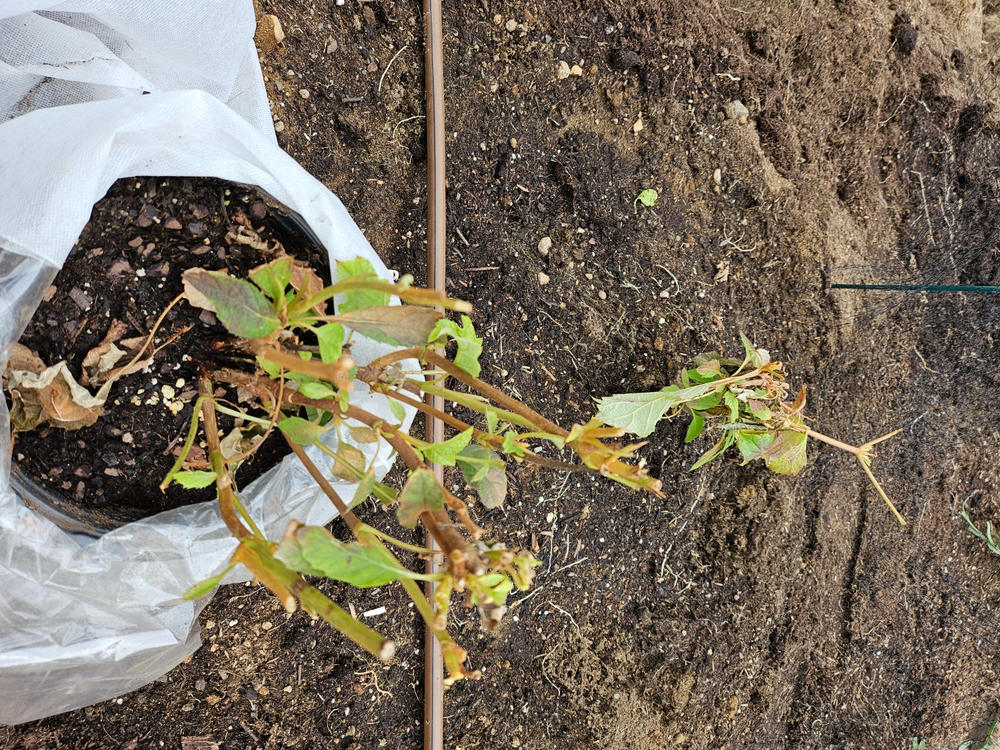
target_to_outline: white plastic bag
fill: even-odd
[[[204,10],[192,2],[136,3],[160,27],[145,28],[139,11],[115,9],[133,4],[123,2],[67,2],[50,5],[61,13],[33,16],[48,22],[71,21],[70,31],[91,28],[91,38],[119,45],[120,55],[87,74],[58,84],[59,95],[80,102],[87,86],[99,93],[113,90],[117,98],[58,106],[58,97],[41,96],[47,106],[0,124],[0,367],[89,217],[93,205],[117,178],[128,176],[208,176],[254,185],[299,214],[335,260],[364,256],[383,274],[388,273],[338,199],[276,146],[256,58],[247,66],[254,17],[249,3],[206,2]],[[182,602],[181,594],[194,583],[222,570],[235,545],[212,502],[177,509],[122,527],[91,542],[65,532],[24,506],[10,488],[8,411],[0,399],[0,723],[15,724],[80,707],[136,689],[168,671],[201,645],[196,620],[202,603]],[[276,539],[292,517],[307,523],[326,523],[335,513],[298,462],[287,459],[244,490],[243,499],[269,536]],[[8,37],[24,17],[2,19],[12,3],[0,10],[0,111],[13,100],[11,92],[30,84],[40,94],[50,85],[33,71],[41,56],[14,70]],[[185,47],[165,33],[167,16],[208,47],[229,43],[233,63],[184,57]],[[352,399],[374,413],[392,418],[384,397],[357,392]],[[189,64],[190,79],[207,90],[166,90],[181,80],[175,65]],[[387,348],[361,341],[352,351],[361,364]],[[310,453],[320,467],[330,465],[324,454]],[[341,483],[337,490],[350,497],[354,487]],[[383,457],[377,474],[387,472],[391,462]],[[114,86],[98,82],[107,70]],[[92,11],[95,16],[59,15]]]

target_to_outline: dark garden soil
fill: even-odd
[[[241,275],[270,258],[283,240],[290,252],[315,263],[320,256],[289,228],[286,213],[271,205],[255,190],[218,180],[133,178],[119,180],[95,206],[91,219],[21,339],[49,366],[67,360],[75,378],[81,380],[80,362],[117,326],[116,344],[130,352],[118,365],[128,362],[132,352],[123,342],[147,337],[163,311],[182,290],[181,276],[186,269],[199,266]],[[158,486],[171,467],[189,429],[199,374],[226,356],[218,347],[224,333],[212,314],[182,302],[168,312],[155,337],[157,351],[150,366],[117,382],[101,419],[93,426],[73,431],[45,427],[18,435],[14,446],[17,462],[26,475],[64,497],[88,521],[103,529],[164,510],[213,498],[212,490],[185,490],[174,484],[163,493]],[[274,465],[289,449],[274,435],[239,470],[237,479],[244,485]],[[204,449],[195,445],[192,460],[205,462]],[[232,428],[230,418],[220,425],[224,432]],[[325,253],[320,270],[327,275]]]
[[[793,386],[809,386],[808,413],[816,429],[856,444],[900,427],[903,434],[882,446],[874,468],[909,523],[899,526],[847,454],[811,444],[809,467],[792,479],[728,458],[690,474],[699,446],[683,444],[684,424],[667,424],[653,435],[644,455],[668,494],[662,501],[594,480],[517,468],[507,508],[477,515],[492,536],[536,549],[542,562],[535,590],[515,603],[499,636],[487,636],[461,611],[455,627],[485,678],[453,687],[445,698],[448,748],[908,748],[914,736],[936,749],[983,737],[1000,709],[1000,563],[968,531],[958,514],[967,498],[974,519],[999,521],[996,298],[971,294],[880,296],[830,288],[831,281],[921,280],[995,285],[1000,275],[996,230],[1000,199],[1000,135],[997,102],[1000,11],[996,3],[686,3],[657,0],[548,3],[448,1],[445,7],[451,292],[476,304],[475,323],[486,339],[483,376],[567,425],[587,417],[594,396],[660,387],[690,355],[714,348],[736,353],[741,330],[788,365]],[[354,591],[330,586],[333,598],[362,612],[384,604],[389,612],[367,620],[400,642],[396,664],[379,666],[300,613],[290,617],[255,587],[222,590],[203,615],[205,649],[157,683],[120,699],[0,733],[9,748],[193,747],[252,748],[415,748],[421,746],[421,630],[396,589]],[[262,3],[280,18],[288,37],[263,61],[281,144],[339,195],[389,265],[418,274],[423,266],[425,224],[422,27],[417,3]],[[633,201],[647,187],[660,194],[651,208]]]

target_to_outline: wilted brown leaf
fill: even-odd
[[[61,429],[75,430],[94,424],[101,414],[112,385],[119,378],[143,368],[151,362],[151,358],[109,371],[100,390],[94,395],[76,381],[64,360],[48,368],[34,352],[19,344],[13,344],[7,368],[4,374],[7,389],[11,397],[10,420],[15,430],[28,431],[46,422]]]
[[[401,346],[419,346],[427,343],[428,338],[436,323],[443,315],[434,309],[410,305],[378,306],[368,307],[337,315],[335,320],[374,340]]]
[[[293,263],[290,285],[301,294],[308,296],[316,294],[324,288],[324,282],[316,273],[309,264],[292,257]],[[327,303],[323,302],[313,307],[313,311],[322,316],[327,315]]]
[[[104,339],[86,354],[82,363],[81,385],[87,386],[100,383],[103,375],[111,370],[126,353],[123,349],[119,348],[116,344],[128,329],[128,325],[116,319],[112,322]]]

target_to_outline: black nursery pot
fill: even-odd
[[[36,352],[48,366],[65,359],[77,379],[84,355],[103,340],[115,319],[129,326],[122,340],[147,335],[159,316],[182,290],[181,274],[190,266],[242,275],[283,251],[311,263],[320,275],[329,278],[327,255],[301,218],[251,187],[207,178],[122,178],[94,207],[91,218],[21,338],[21,343]],[[155,355],[152,366],[115,382],[101,416],[93,426],[72,431],[43,427],[16,435],[10,484],[26,505],[67,531],[94,536],[169,509],[213,499],[215,490],[159,489],[190,426],[198,378],[223,347],[227,335],[210,314],[181,302],[171,308],[156,336],[159,345],[176,336]],[[243,486],[279,462],[289,450],[275,434],[240,469],[236,480]],[[224,433],[233,427],[233,421],[222,419],[219,427]],[[217,391],[218,395],[236,402],[236,394]]]

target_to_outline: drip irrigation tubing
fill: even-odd
[[[427,174],[427,287],[444,292],[446,287],[446,162],[444,116],[443,29],[443,16],[441,0],[423,0],[425,32],[425,67]],[[440,645],[428,624],[425,631],[424,700],[424,750],[443,750],[443,664]],[[444,423],[435,416],[426,415],[426,439],[432,443],[444,440]],[[426,564],[428,574],[438,572],[440,563],[437,556],[431,555]],[[431,407],[443,411],[444,403],[440,396],[428,395]],[[430,580],[424,588],[432,600],[435,584]],[[443,467],[434,464],[433,469],[439,480],[443,478]],[[425,542],[428,547],[435,548],[429,533]]]

